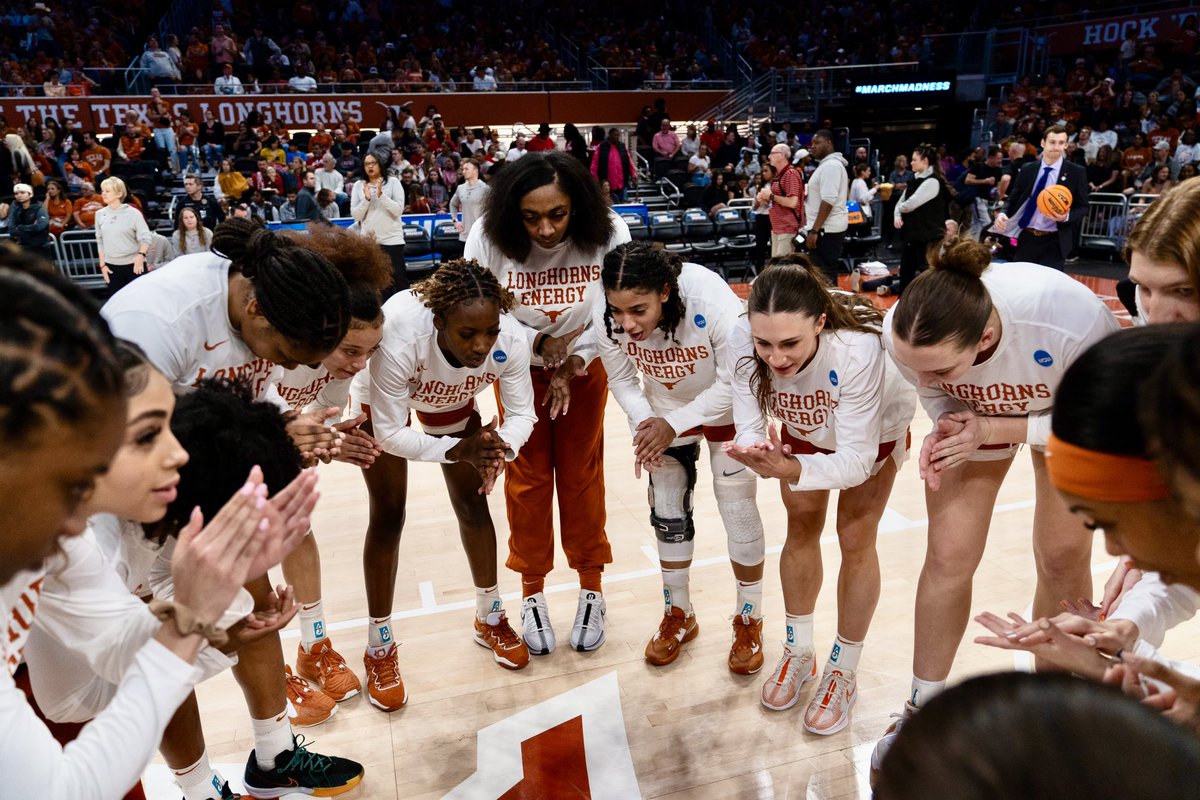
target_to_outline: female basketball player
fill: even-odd
[[[505,490],[510,531],[508,567],[522,574],[524,639],[535,654],[549,654],[557,646],[544,591],[545,577],[553,567],[553,498],[557,488],[563,549],[571,568],[579,574],[581,589],[569,644],[576,650],[594,650],[603,644],[605,607],[601,580],[604,565],[611,561],[611,549],[606,536],[603,469],[603,422],[606,398],[606,377],[589,337],[579,337],[604,301],[598,275],[606,252],[631,239],[627,225],[606,205],[596,182],[578,160],[565,153],[552,152],[507,166],[494,180],[483,217],[469,235],[464,254],[489,269],[516,298],[513,315],[523,325],[533,357],[533,388],[540,397],[554,388],[555,401],[538,406],[538,423],[520,456],[508,466]],[[558,414],[568,391],[570,413]]]
[[[341,343],[348,331],[352,313],[346,278],[322,254],[247,221],[234,219],[222,223],[213,235],[213,252],[181,257],[172,263],[172,270],[157,270],[118,293],[104,306],[103,313],[117,335],[136,343],[176,389],[187,391],[202,378],[246,379],[257,397],[275,402],[289,415],[288,429],[300,450],[325,460],[337,454],[344,434],[324,422],[340,412],[332,410],[295,415],[278,394],[276,384],[281,370],[322,361]],[[318,725],[334,713],[338,690],[348,697],[356,681],[336,651],[307,666],[310,674],[340,676],[328,697],[294,677],[287,682],[289,698],[298,711],[297,725]],[[326,628],[320,608],[319,554],[314,536],[308,536],[285,563],[285,573],[307,611],[302,610],[302,621],[311,630]]]
[[[505,460],[514,459],[528,438],[535,422],[527,340],[519,325],[508,313],[514,300],[493,275],[473,261],[460,259],[444,263],[432,277],[392,297],[384,306],[383,340],[370,365],[369,386],[362,372],[352,392],[370,418],[371,431],[383,452],[363,474],[370,496],[370,519],[363,556],[370,619],[368,649],[364,656],[370,702],[388,712],[402,707],[408,698],[400,676],[391,620],[401,530],[404,524],[409,460],[441,463],[476,589],[475,642],[491,649],[497,664],[515,670],[528,664],[528,650],[509,625],[498,590],[495,533],[485,497]],[[506,413],[502,425],[482,425],[474,397],[495,382]],[[410,411],[415,411],[424,433],[411,426]]]
[[[651,524],[657,537],[664,584],[665,612],[658,630],[646,645],[645,660],[659,666],[674,662],[684,644],[699,634],[689,595],[689,570],[694,550],[693,496],[700,439],[707,439],[715,496],[727,532],[729,552],[737,584],[737,606],[728,668],[738,674],[752,674],[761,669],[762,579],[765,550],[762,523],[754,501],[756,475],[733,462],[719,447],[734,436],[726,352],[729,334],[742,312],[742,303],[722,278],[700,265],[686,264],[648,242],[629,242],[606,254],[601,275],[607,301],[592,323],[611,393],[627,414],[634,433],[635,470],[650,469]]]
[[[1141,316],[1149,323],[1200,321],[1200,181],[1187,181],[1165,194],[1150,206],[1134,227],[1126,242],[1125,257],[1130,266],[1129,278],[1137,287],[1137,306]]]
[[[5,772],[6,791],[21,796],[76,800],[119,796],[136,782],[175,707],[186,697],[198,676],[192,666],[205,640],[186,621],[210,627],[225,611],[251,570],[275,563],[283,552],[282,527],[268,525],[264,531],[256,481],[252,480],[203,531],[198,514],[181,534],[174,574],[177,618],[163,625],[136,653],[108,708],[86,728],[65,752],[35,715],[11,679],[36,612],[45,560],[56,552],[60,538],[76,536],[85,529],[80,507],[96,477],[105,471],[123,436],[126,410],[123,379],[110,336],[89,298],[73,284],[11,249],[0,254],[0,320],[3,397],[0,419],[12,455],[0,458],[0,610],[8,630],[0,643],[0,766]]]
[[[889,362],[880,338],[881,313],[872,305],[851,295],[833,296],[804,255],[774,260],[752,286],[746,319],[734,329],[729,357],[733,368],[733,406],[738,438],[725,448],[730,456],[765,478],[777,478],[788,515],[788,535],[779,565],[787,615],[785,652],[760,692],[764,707],[781,711],[796,705],[802,684],[816,677],[813,612],[822,581],[820,542],[831,490],[839,490],[837,527],[842,559],[838,583],[838,633],[817,692],[804,714],[805,729],[826,736],[844,729],[856,698],[856,670],[880,590],[880,571],[875,546],[877,530],[899,468],[908,454],[908,428],[915,410],[915,394]],[[782,438],[776,434],[771,417],[783,422]]]
[[[1091,596],[1090,536],[1051,488],[1046,475],[1044,449],[1048,437],[1052,396],[1065,369],[1088,347],[1118,327],[1112,313],[1089,289],[1061,272],[1020,262],[989,268],[989,251],[979,243],[960,240],[950,243],[926,272],[916,278],[884,321],[884,341],[904,376],[919,388],[919,396],[935,427],[920,448],[919,471],[925,482],[929,522],[927,554],[916,594],[914,676],[905,713],[910,713],[943,688],[969,615],[972,579],[983,552],[996,495],[1021,443],[1030,444],[1036,485],[1033,545],[1038,581],[1033,606],[1037,616],[1053,614],[1061,600]],[[895,723],[876,747],[871,763],[876,769],[894,735]]]

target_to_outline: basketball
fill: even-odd
[[[1073,196],[1069,189],[1064,186],[1056,184],[1045,189],[1038,195],[1037,202],[1038,210],[1046,216],[1062,215],[1068,213],[1072,204]]]

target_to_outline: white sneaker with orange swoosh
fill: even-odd
[[[815,654],[811,649],[798,652],[793,652],[785,648],[783,656],[764,684],[761,691],[761,702],[768,709],[779,711],[788,710],[796,704],[803,684],[816,678]]]
[[[809,732],[820,735],[832,735],[844,729],[849,723],[851,709],[857,698],[855,675],[853,671],[835,668],[827,665],[817,692],[804,713],[803,726]]]

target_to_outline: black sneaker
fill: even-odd
[[[227,781],[225,781],[219,786],[220,796],[220,800],[244,800],[244,795],[234,792]]]
[[[259,767],[253,750],[248,760],[243,781],[249,796],[256,798],[277,798],[292,793],[301,793],[319,797],[333,797],[350,791],[360,782],[364,773],[362,765],[349,759],[321,755],[310,752],[304,747],[305,741],[303,736],[295,735],[293,750],[285,751],[276,756],[276,767],[272,770],[264,770]]]

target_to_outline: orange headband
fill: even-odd
[[[1170,490],[1154,461],[1140,457],[1109,454],[1087,449],[1066,442],[1051,434],[1045,454],[1050,481],[1058,490],[1096,501],[1125,503],[1158,501],[1170,497]]]

